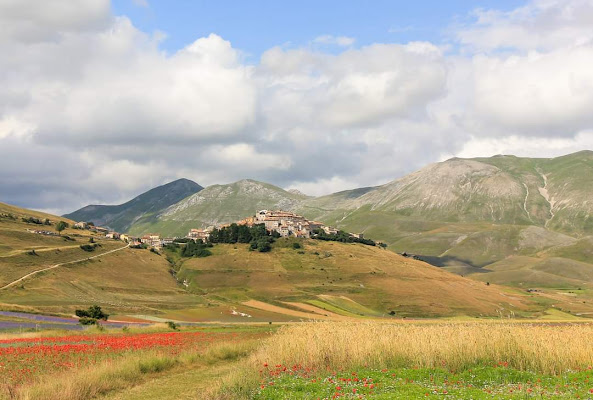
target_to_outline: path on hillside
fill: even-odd
[[[86,261],[100,257],[118,251],[122,250],[129,247],[131,245],[127,244],[126,246],[105,252],[106,253],[99,254],[94,256],[72,261],[61,263],[56,264],[52,266],[31,272],[16,280],[0,288],[0,290],[6,289],[22,281],[27,278],[39,273],[57,268],[61,266]]]

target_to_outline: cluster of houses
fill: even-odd
[[[280,236],[285,237],[291,236],[305,238],[309,238],[314,231],[319,229],[323,230],[326,234],[337,234],[338,230],[334,228],[327,226],[320,222],[308,220],[302,216],[286,211],[276,210],[272,211],[268,210],[259,210],[255,215],[236,222],[239,225],[245,225],[251,227],[258,224],[264,224],[266,228],[269,232],[277,232]],[[106,238],[123,241],[129,243],[133,246],[138,246],[145,245],[148,247],[159,249],[174,242],[177,237],[162,238],[158,233],[147,234],[141,237],[135,237],[128,235],[115,232],[108,229],[87,224],[86,222],[79,222],[74,226],[79,229],[88,229],[96,232],[105,234]],[[216,228],[212,226],[205,229],[191,229],[188,233],[185,238],[196,241],[200,240],[204,242],[208,241],[210,234]],[[219,229],[230,226],[230,224],[226,224],[215,227]],[[362,238],[362,234],[350,234],[358,238]]]
[[[318,229],[322,229],[327,234],[334,234],[339,233],[337,229],[324,225],[322,222],[309,220],[302,216],[290,212],[278,210],[259,210],[254,217],[246,218],[236,223],[242,225],[252,226],[256,224],[264,224],[266,228],[269,232],[277,232],[283,237],[293,236],[296,237],[309,238],[313,232]]]

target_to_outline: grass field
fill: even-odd
[[[271,304],[277,307],[288,307],[287,303],[296,302],[305,303],[347,316],[385,316],[392,311],[398,316],[422,316],[485,315],[496,316],[501,311],[521,313],[530,308],[530,301],[520,293],[510,293],[504,288],[466,279],[421,262],[375,247],[358,244],[346,244],[310,240],[300,241],[302,248],[296,250],[291,247],[292,240],[279,239],[270,253],[249,252],[245,245],[217,245],[212,249],[213,257],[189,259],[179,266],[178,278],[186,281],[190,291],[211,297],[221,298],[238,303],[245,303],[252,299]]]
[[[495,398],[521,399],[538,398],[590,398],[593,392],[593,346],[589,339],[593,333],[593,325],[588,323],[548,322],[531,323],[508,321],[437,322],[332,322],[293,323],[282,327],[250,326],[172,331],[163,326],[109,333],[92,330],[76,336],[65,336],[58,332],[0,336],[0,377],[2,381],[0,399],[54,399],[75,400],[90,399],[135,400],[214,399],[321,399],[346,398],[359,399],[460,398],[488,399]]]

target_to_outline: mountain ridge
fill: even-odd
[[[165,208],[180,201],[184,198],[203,189],[199,184],[185,178],[181,178],[163,185],[153,188],[135,197],[127,202],[117,205],[89,205],[63,216],[74,220],[92,222],[96,225],[105,226],[118,231],[123,232],[129,229],[134,223],[143,218],[145,219],[150,218]]]

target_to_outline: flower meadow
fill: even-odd
[[[438,368],[422,368],[376,369],[362,368],[355,371],[319,372],[299,365],[285,366],[280,364],[273,366],[264,365],[260,371],[261,385],[254,396],[255,400],[306,399],[406,399],[415,398],[500,399],[557,398],[566,399],[593,399],[593,371],[589,369],[571,372],[557,376],[539,374],[508,368],[508,364],[502,362],[491,366],[480,366],[457,373]]]
[[[175,356],[183,352],[198,351],[217,341],[233,339],[235,333],[205,332],[162,332],[158,333],[76,335],[53,337],[21,338],[16,339],[0,340],[0,378],[6,386],[15,386],[30,383],[37,377],[45,374],[90,366],[107,360],[114,360],[127,354],[148,351],[157,351],[165,355]]]

